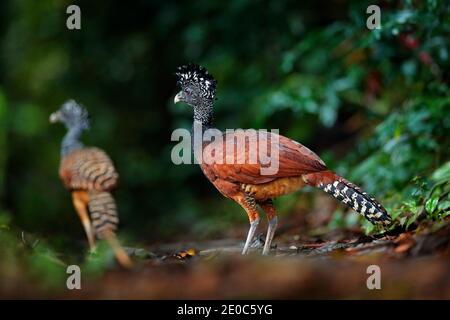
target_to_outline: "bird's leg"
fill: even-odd
[[[87,204],[88,200],[86,192],[72,192],[72,198],[74,206],[78,214],[84,228],[89,243],[90,251],[93,252],[95,251],[95,237],[94,233],[88,213],[87,208]]]
[[[267,233],[264,247],[263,251],[263,255],[268,255],[270,251],[271,247],[271,245],[277,226],[277,217],[275,208],[273,205],[272,199],[268,199],[267,201],[260,203],[259,203],[261,207],[266,214],[268,219],[268,229]]]
[[[260,220],[256,204],[255,199],[249,195],[246,195],[237,199],[237,202],[244,208],[248,215],[250,223],[250,226],[245,244],[242,253],[243,255],[247,254],[252,240],[256,231],[258,225]]]

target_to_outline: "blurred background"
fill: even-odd
[[[427,219],[438,220],[449,214],[450,200],[447,189],[450,175],[450,100],[448,92],[450,63],[450,11],[447,1],[379,1],[382,29],[366,29],[367,7],[374,1],[253,1],[247,0],[149,1],[118,2],[114,1],[11,0],[0,3],[0,238],[14,246],[18,234],[24,231],[48,245],[45,250],[76,252],[86,247],[83,230],[73,209],[69,193],[61,186],[58,176],[60,142],[66,130],[62,125],[49,125],[48,116],[66,100],[73,97],[90,111],[92,128],[83,137],[85,144],[99,146],[108,152],[120,173],[120,187],[116,193],[121,219],[121,236],[130,245],[147,245],[153,243],[230,237],[236,227],[240,238],[247,228],[247,216],[237,205],[223,198],[195,165],[173,165],[170,159],[172,129],[191,127],[192,112],[189,107],[172,103],[177,90],[174,74],[177,66],[191,61],[205,66],[219,80],[214,122],[218,128],[278,128],[281,133],[302,143],[318,153],[331,168],[376,196],[404,226],[414,223],[425,205]],[[317,191],[308,190],[277,200],[282,222],[295,221],[306,227],[355,228],[371,232],[371,226],[333,201],[329,204]],[[81,30],[68,30],[66,9],[71,3],[81,7]],[[14,262],[15,253],[8,251]]]

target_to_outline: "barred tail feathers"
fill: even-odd
[[[105,233],[115,233],[119,221],[117,213],[117,209],[115,201],[110,192],[105,192],[91,191],[89,194],[89,201],[88,205],[90,214],[92,221],[93,226],[95,230],[96,236],[100,239],[105,238]]]
[[[106,240],[113,250],[118,261],[124,268],[132,268],[132,263],[128,255],[124,249],[120,244],[115,234],[119,222],[116,204],[114,199],[110,192],[91,191],[89,194],[89,201],[88,206],[92,222],[97,238]]]
[[[379,202],[355,185],[331,171],[325,171],[306,175],[306,181],[311,185],[319,188],[362,215],[373,224],[380,224],[387,226],[391,224],[392,220],[390,216],[385,209]]]

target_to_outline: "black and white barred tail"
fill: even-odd
[[[89,202],[88,207],[92,222],[97,238],[101,239],[105,238],[108,234],[114,234],[117,229],[118,222],[119,222],[115,200],[109,192],[91,191],[89,193]]]
[[[392,220],[391,218],[383,206],[371,196],[352,183],[330,171],[325,171],[327,172],[312,174],[311,182],[316,186],[356,211],[361,214],[373,224],[387,226],[391,224]]]

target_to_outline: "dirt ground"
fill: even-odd
[[[429,224],[419,227],[413,232],[395,231],[388,235],[369,237],[353,231],[327,233],[324,237],[301,236],[293,229],[281,228],[270,257],[261,257],[262,236],[254,242],[252,252],[247,256],[241,256],[243,233],[231,239],[186,243],[181,242],[157,245],[143,249],[127,248],[136,263],[135,269],[128,271],[115,267],[97,279],[83,280],[82,290],[47,292],[31,286],[16,285],[9,287],[8,298],[32,297],[74,299],[227,299],[231,298],[246,299],[316,299],[320,298],[333,299],[450,299],[450,219],[439,224]],[[368,289],[367,282],[372,273],[367,273],[370,265],[380,266],[381,289]]]

